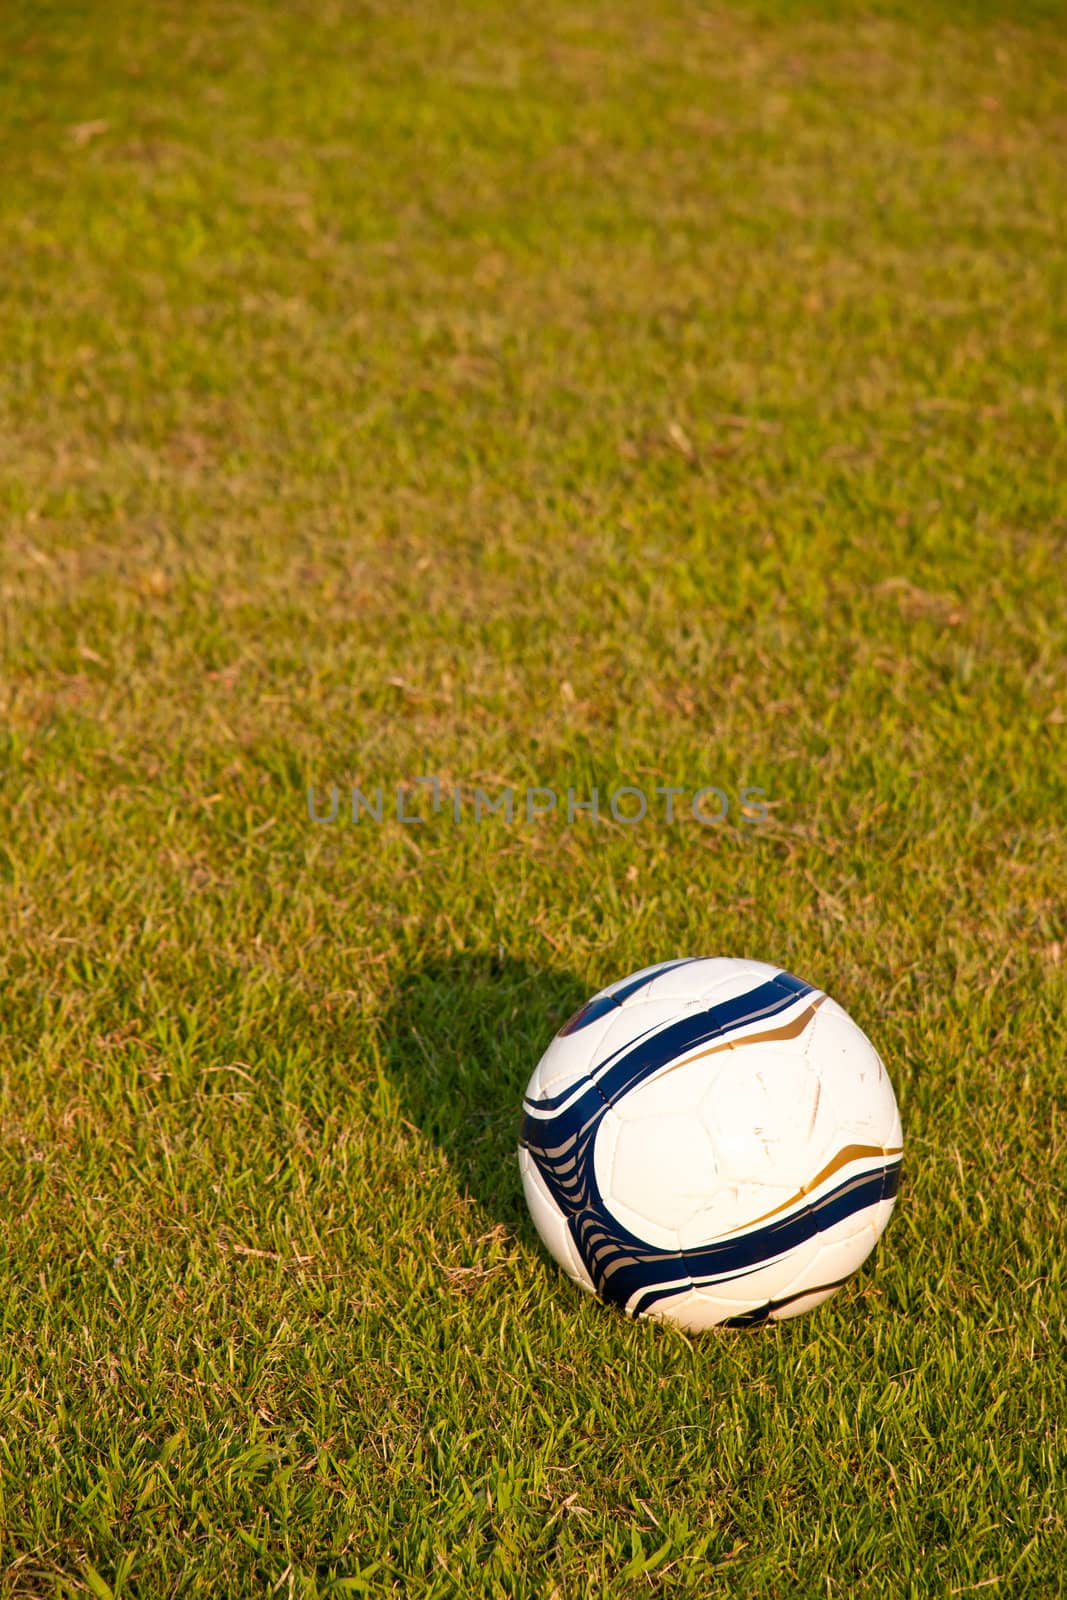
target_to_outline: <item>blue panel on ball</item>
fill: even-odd
[[[734,1278],[798,1247],[816,1235],[855,1214],[896,1195],[899,1183],[900,1161],[897,1156],[877,1170],[849,1179],[814,1203],[809,1203],[797,1212],[732,1239],[678,1253],[674,1258],[694,1285]],[[643,1289],[632,1309],[635,1315],[648,1310],[653,1304],[678,1292],[676,1288],[665,1289],[661,1277],[655,1286],[635,1283],[630,1295]]]
[[[669,970],[692,963],[690,958],[667,962],[644,971],[627,982],[622,982],[607,992],[602,992],[583,1005],[559,1030],[558,1038],[572,1035],[613,1009],[618,1008],[637,991]]]

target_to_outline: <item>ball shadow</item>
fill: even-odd
[[[385,1068],[400,1097],[402,1115],[440,1150],[465,1193],[508,1229],[531,1240],[535,1235],[524,1204],[516,1154],[521,1118],[522,1096],[532,1070],[559,1027],[588,996],[588,986],[567,970],[553,970],[507,957],[474,953],[428,962],[405,977],[386,1014],[383,1045]]]

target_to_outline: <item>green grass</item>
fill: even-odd
[[[1064,12],[1055,6],[569,4],[99,3],[9,4],[0,19],[0,468],[3,746],[0,761],[0,1595],[799,1597],[1064,1594],[1067,1385],[1064,1362],[1067,525]],[[571,1290],[541,1251],[524,1212],[514,1156],[520,1089],[556,1024],[588,992],[640,965],[687,952],[773,959],[832,991],[876,1041],[898,1088],[907,1148],[897,1215],[870,1265],[824,1309],[778,1329],[695,1338],[622,1318]],[[766,825],[541,820],[312,825],[306,787],[395,785],[430,773],[464,786],[762,785],[773,804]]]

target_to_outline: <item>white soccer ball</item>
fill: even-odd
[[[864,1262],[890,1219],[899,1178],[903,1137],[895,1097],[882,1061],[860,1027],[827,995],[772,965],[737,959],[684,959],[644,969],[596,994],[557,1034],[534,1071],[526,1093],[519,1156],[525,1194],[536,1227],[547,1248],[571,1279],[635,1316],[663,1317],[691,1330],[792,1317],[826,1300]]]

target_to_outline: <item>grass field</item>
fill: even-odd
[[[1051,1596],[1067,1593],[1064,1218],[1067,1207],[1067,438],[1067,28],[1057,5],[569,4],[205,0],[195,5],[7,4],[0,16],[0,462],[3,738],[0,778],[0,1596],[637,1596]],[[540,1248],[524,1210],[514,1155],[521,1087],[556,1025],[589,992],[639,966],[684,953],[750,955],[783,964],[836,995],[878,1044],[898,1090],[907,1141],[901,1203],[873,1261],[826,1307],[790,1325],[697,1338],[621,1317],[570,1289]],[[624,786],[725,789],[727,822],[492,816],[473,823],[473,790]],[[353,785],[387,790],[384,821],[312,823],[306,799]],[[462,795],[459,823],[413,782],[431,774]],[[765,789],[770,819],[746,821],[734,801],[745,784]],[[426,821],[389,820],[395,784]]]

